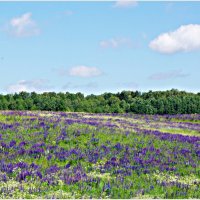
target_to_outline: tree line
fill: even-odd
[[[86,96],[79,92],[75,94],[67,92],[65,93],[45,92],[41,94],[37,94],[36,92],[27,93],[29,92],[23,92],[12,94],[0,94],[0,110],[31,110],[54,111],[83,112],[98,113],[124,113],[147,114],[189,114],[196,113],[200,114],[200,93],[191,93],[174,89],[170,90],[164,91],[151,91],[146,92],[132,91],[124,91],[116,93],[106,93],[99,95],[93,95],[93,94]]]

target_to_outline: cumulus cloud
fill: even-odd
[[[152,41],[150,42],[149,47],[152,49],[161,53],[172,54],[170,53],[181,52],[186,52],[194,50],[200,49],[200,25],[196,24],[191,24],[187,25],[184,25],[180,27],[176,30],[171,32],[164,33],[160,35]]]
[[[22,91],[31,92],[33,91],[40,92],[46,91],[50,89],[52,87],[48,85],[48,80],[42,79],[37,79],[35,80],[21,80],[14,84],[12,84],[8,86],[7,85],[6,91],[7,89],[7,92],[11,93],[15,93],[15,92],[17,93]]]
[[[180,78],[184,78],[188,76],[189,76],[189,74],[183,73],[182,70],[175,70],[167,72],[163,72],[152,74],[149,78],[149,79],[154,80],[164,80],[171,79]]]
[[[104,40],[100,41],[100,47],[105,48],[116,48],[124,46],[127,47],[131,47],[133,45],[131,39],[123,37],[124,38],[113,38],[106,40]]]
[[[104,73],[101,70],[96,67],[90,67],[82,65],[83,66],[78,66],[72,67],[69,71],[69,75],[71,76],[84,77],[82,78],[96,77],[101,75]]]
[[[133,0],[129,1],[125,0],[120,0],[116,1],[117,2],[113,5],[116,7],[123,8],[133,7],[137,6],[138,2],[137,4],[137,1]]]
[[[16,17],[10,20],[8,30],[10,34],[15,36],[17,37],[21,37],[34,36],[39,34],[40,33],[40,29],[38,27],[36,23],[32,18],[32,13],[28,12],[30,13],[26,13],[18,17]]]

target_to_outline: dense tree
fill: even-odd
[[[59,111],[80,112],[103,113],[126,113],[130,112],[140,114],[183,114],[200,113],[200,93],[195,94],[183,91],[179,91],[175,89],[165,91],[151,91],[142,93],[138,91],[123,91],[116,94],[110,93],[105,93],[101,95],[94,95],[92,94],[85,97],[82,93],[78,92],[79,93],[73,94],[68,92],[64,93],[46,92],[42,94],[38,94],[35,92],[27,93],[29,92],[23,92],[12,94],[0,95],[0,110],[40,110]]]

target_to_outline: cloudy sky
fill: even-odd
[[[115,92],[123,90],[138,90],[142,91],[155,90],[164,90],[174,88],[199,93],[200,77],[200,2],[132,2],[118,1],[116,2],[21,2],[0,2],[0,93],[12,93],[22,91],[34,91],[41,92],[45,91],[80,92],[86,94],[108,92]]]

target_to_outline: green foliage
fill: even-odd
[[[146,199],[181,199],[194,198],[199,199],[200,195],[199,184],[200,186],[200,161],[198,153],[199,149],[199,141],[192,143],[189,137],[192,133],[198,137],[199,132],[188,128],[190,127],[180,129],[176,125],[179,120],[183,125],[183,121],[188,122],[192,124],[199,123],[199,119],[194,115],[176,118],[169,119],[165,116],[154,116],[134,115],[130,114],[124,115],[113,115],[73,113],[67,113],[63,117],[63,113],[47,112],[18,112],[3,111],[0,115],[1,128],[0,153],[0,199],[7,199],[88,199],[137,199],[141,198]],[[159,126],[155,129],[162,135],[162,131],[168,133],[168,137],[164,138],[159,137],[153,134],[144,134],[142,130],[146,126],[148,120],[148,130],[154,127],[155,123]],[[182,139],[170,140],[170,133],[178,133],[188,136]],[[148,99],[149,107],[145,110],[149,112],[154,112],[150,104],[157,105],[152,96]],[[26,176],[24,180],[19,181],[19,175],[25,170],[32,173]],[[29,153],[36,148],[45,150],[38,155]],[[98,122],[95,126],[86,124],[89,115],[91,121]],[[111,128],[105,126],[108,122],[112,124],[118,124],[119,128]],[[136,125],[140,124],[141,132],[135,132],[132,125]],[[46,171],[53,166],[58,166],[58,171],[50,172]],[[79,123],[66,124],[65,120],[73,121],[78,119]],[[6,147],[3,143],[10,145],[13,140],[17,142],[15,146]],[[17,167],[19,162],[27,164],[27,167]],[[14,166],[13,171],[8,171],[8,166]],[[27,153],[22,154],[18,153],[21,148]],[[39,167],[34,169],[30,166],[34,163]],[[36,172],[41,172],[42,178],[38,176]],[[22,146],[20,145],[22,141],[26,143]],[[182,138],[180,134],[175,138]],[[118,101],[117,98],[111,98]],[[168,125],[164,128],[164,124]]]
[[[42,94],[38,94],[34,92],[29,93],[25,92],[16,93],[14,94],[0,95],[0,110],[31,110],[58,111],[77,112],[100,113],[124,113],[147,114],[189,114],[200,113],[200,97],[199,93],[196,94],[192,93],[188,93],[184,91],[179,91],[175,89],[165,91],[151,91],[143,93],[136,91],[123,91],[115,94],[113,93],[105,93],[101,95],[89,95],[85,97],[81,92],[74,94],[68,92],[64,93],[46,92]]]

